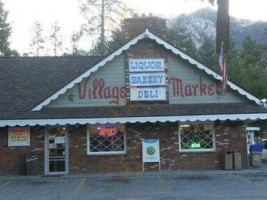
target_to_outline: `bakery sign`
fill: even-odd
[[[129,59],[129,74],[130,96],[130,101],[162,101],[166,100],[166,82],[165,63],[164,59]]]
[[[8,129],[8,146],[30,146],[30,128],[28,127],[13,127]]]

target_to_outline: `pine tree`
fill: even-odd
[[[251,36],[247,36],[244,40],[242,44],[242,49],[240,55],[241,61],[243,65],[243,66],[248,67],[252,64],[259,63],[261,60],[261,54],[260,49],[256,41]]]
[[[243,40],[241,52],[237,53],[235,48],[230,48],[227,61],[227,66],[228,78],[247,90],[252,93],[262,98],[267,98],[267,72],[261,59],[260,49],[259,51],[258,45],[254,39],[250,37],[247,37]],[[230,43],[233,44],[233,42]]]
[[[61,29],[57,22],[55,22],[51,27],[51,31],[52,29],[50,36],[50,42],[53,48],[54,57],[55,56],[57,56],[60,50],[61,52],[62,50],[62,45],[63,43],[61,34],[60,36],[60,31]]]
[[[267,69],[267,47],[266,42],[265,44],[261,44],[260,46],[261,56],[262,54],[262,59],[264,63],[265,67],[266,65],[266,71]],[[267,42],[267,28],[265,28],[263,32],[263,35],[265,38]]]
[[[189,36],[191,35],[186,32],[186,29],[174,26],[167,30],[167,31],[166,35],[167,41],[176,47],[179,48],[188,54],[193,57],[196,57],[196,45],[192,38]]]
[[[32,39],[31,44],[30,46],[34,49],[35,53],[35,56],[39,57],[40,53],[40,51],[44,49],[44,43],[43,30],[41,23],[39,21],[35,21],[34,23],[33,32],[34,30],[34,35]]]
[[[111,35],[109,39],[105,41],[105,49],[102,49],[102,45],[100,41],[98,41],[94,47],[90,52],[89,54],[92,55],[99,55],[97,56],[105,55],[109,54],[113,52],[122,46],[127,42],[128,38],[128,33],[126,30],[125,25],[123,22],[120,29],[117,29],[111,32]]]
[[[9,12],[5,11],[3,2],[0,0],[0,56],[11,56],[12,52],[10,48],[9,38],[11,34],[11,27],[9,23],[7,21],[8,13]]]
[[[203,63],[209,67],[215,67],[215,66],[217,63],[216,51],[214,43],[208,36],[205,36],[203,40],[203,42],[201,46],[200,46],[198,50],[199,60]]]

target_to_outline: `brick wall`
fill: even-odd
[[[141,33],[145,31],[147,29],[155,34],[160,35],[158,36],[164,37],[166,34],[166,19],[159,18],[155,17],[137,17],[135,18],[131,18],[125,19],[125,26],[128,33],[130,39],[131,39],[137,36]]]
[[[0,175],[15,174],[21,175],[25,175],[26,173],[26,154],[32,151],[36,152],[37,155],[39,159],[39,166],[40,174],[43,174],[44,162],[44,129],[40,127],[32,127],[31,130],[31,146],[27,147],[8,147],[8,128],[0,128],[0,156],[1,160],[0,165]]]
[[[139,123],[126,125],[127,153],[122,155],[87,155],[87,145],[86,126],[73,126],[69,127],[69,137],[70,169],[70,173],[102,172],[119,171],[142,171],[142,152],[141,139],[160,139],[160,148],[162,169],[166,170],[185,169],[223,169],[223,159],[225,150],[236,150],[242,153],[242,161],[243,169],[247,167],[246,143],[245,130],[245,124],[241,122],[215,122],[216,146],[216,152],[202,153],[183,153],[179,152],[178,131],[178,123],[156,123],[158,124],[147,123],[143,124]],[[36,151],[40,162],[40,174],[44,174],[44,127],[31,127],[31,147],[8,147],[8,128],[0,128],[0,175],[15,174],[25,174],[26,170],[25,158],[27,153],[31,151]],[[146,170],[157,170],[159,165],[150,163],[145,164]]]
[[[223,169],[224,151],[227,150],[236,150],[242,153],[243,168],[247,168],[245,125],[239,122],[229,122],[225,123],[221,122],[215,122],[216,140],[216,152],[200,153],[180,153],[178,143],[178,127],[177,123],[160,123],[156,124],[148,123],[143,124],[139,123],[133,124],[127,124],[127,154],[123,155],[87,155],[86,148],[87,148],[86,141],[86,126],[72,127],[70,134],[70,173],[104,171],[142,171],[142,156],[141,139],[159,139],[160,141],[161,159],[162,169],[168,170],[179,169]],[[146,170],[158,170],[158,164],[152,164],[146,163]]]

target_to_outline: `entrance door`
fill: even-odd
[[[45,174],[64,174],[68,173],[69,169],[68,148],[68,139],[67,128],[58,126],[56,127],[47,127],[46,130],[46,137],[45,144],[46,148],[45,155],[46,159],[45,168]]]

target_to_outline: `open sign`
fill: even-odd
[[[105,137],[109,137],[113,136],[117,134],[119,130],[114,126],[112,125],[105,125],[105,126],[98,128],[98,134],[101,136]]]

